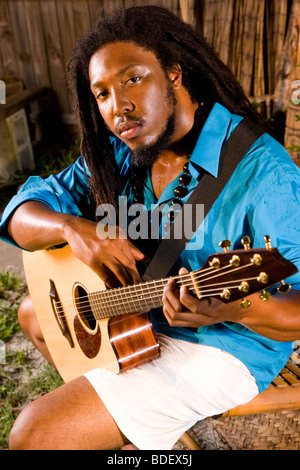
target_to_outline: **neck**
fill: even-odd
[[[181,133],[178,132],[178,127],[171,145],[161,153],[153,164],[151,170],[151,177],[153,189],[156,197],[158,199],[166,186],[172,181],[175,180],[182,171],[183,165],[188,162],[199,135],[201,128],[200,124],[201,120],[199,119],[197,109],[193,110],[193,118],[186,132],[181,131]]]
[[[185,118],[180,118],[177,120],[175,133],[172,141],[168,148],[163,150],[156,160],[161,164],[173,165],[177,162],[180,164],[184,164],[191,154],[195,146],[204,123],[197,104],[193,104],[192,113],[186,114]]]

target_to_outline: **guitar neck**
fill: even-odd
[[[136,312],[146,312],[151,309],[161,307],[163,303],[162,301],[163,291],[169,279],[167,278],[124,287],[92,293],[88,293],[88,300],[91,306],[94,315],[97,320],[110,317],[118,316],[124,314]],[[179,277],[176,277],[179,287],[181,284]],[[188,277],[193,278],[190,274]],[[191,291],[195,291],[192,287]],[[185,274],[185,281],[187,277]]]
[[[201,269],[173,277],[179,287],[186,286],[192,294],[201,299],[208,297],[215,297],[225,303],[244,298],[254,292],[261,292],[261,298],[266,300],[270,297],[265,293],[267,288],[281,281],[280,293],[288,292],[289,288],[283,283],[283,279],[297,272],[297,268],[290,262],[282,257],[276,248],[268,249],[251,249],[220,253],[210,256],[205,264]],[[164,289],[170,278],[167,278],[124,287],[87,294],[87,300],[96,320],[137,312],[145,312],[163,306],[162,298]]]

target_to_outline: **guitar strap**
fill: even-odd
[[[184,214],[187,204],[192,205],[192,220],[199,222],[197,227],[195,227],[195,232],[206,216],[228,181],[241,159],[254,143],[264,132],[260,126],[245,118],[239,124],[232,133],[223,147],[220,156],[218,177],[215,177],[208,173],[203,175],[195,189],[182,208],[181,213],[181,218],[182,224],[185,219]],[[163,239],[154,255],[143,276],[144,281],[159,279],[166,276],[177,260],[186,245],[190,240],[186,238],[183,229],[181,238],[174,238],[174,231],[175,223],[170,225],[170,230]],[[204,218],[201,220],[197,220],[196,205],[201,203],[204,208]]]

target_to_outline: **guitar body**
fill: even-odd
[[[54,362],[63,379],[69,381],[90,370],[98,367],[108,369],[116,373],[123,372],[160,356],[159,345],[148,314],[149,310],[162,306],[163,290],[169,279],[162,279],[106,290],[105,285],[93,271],[73,255],[68,244],[62,248],[23,253],[24,267],[29,290],[43,335]],[[240,300],[241,309],[249,308],[251,302],[244,297],[258,291],[261,301],[267,301],[272,295],[265,290],[279,282],[277,289],[280,294],[288,293],[291,286],[283,280],[297,272],[297,268],[289,261],[282,257],[276,248],[272,248],[269,237],[265,236],[266,248],[250,248],[248,237],[244,237],[244,249],[229,251],[229,240],[224,240],[220,245],[226,251],[209,256],[203,267],[195,271],[173,277],[179,286],[186,286],[192,295],[200,299],[214,297],[225,303]]]
[[[106,287],[99,277],[86,265],[76,258],[71,251],[68,245],[61,248],[31,252],[23,252],[23,260],[25,273],[29,291],[44,338],[52,358],[62,378],[67,382],[94,368],[104,368],[117,373],[128,370],[159,356],[159,346],[148,313],[139,314],[135,312],[114,317],[97,320],[92,316],[93,304],[77,299],[86,299],[86,293],[104,290]],[[53,305],[54,300],[60,304],[59,312]],[[88,309],[82,308],[83,304],[88,305]]]

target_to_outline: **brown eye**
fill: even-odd
[[[140,79],[141,77],[136,76],[134,77],[133,77],[128,80],[127,79],[127,83],[132,84],[137,83]]]
[[[99,99],[103,99],[108,93],[107,91],[103,91],[101,92],[97,92],[96,97],[97,101]]]

